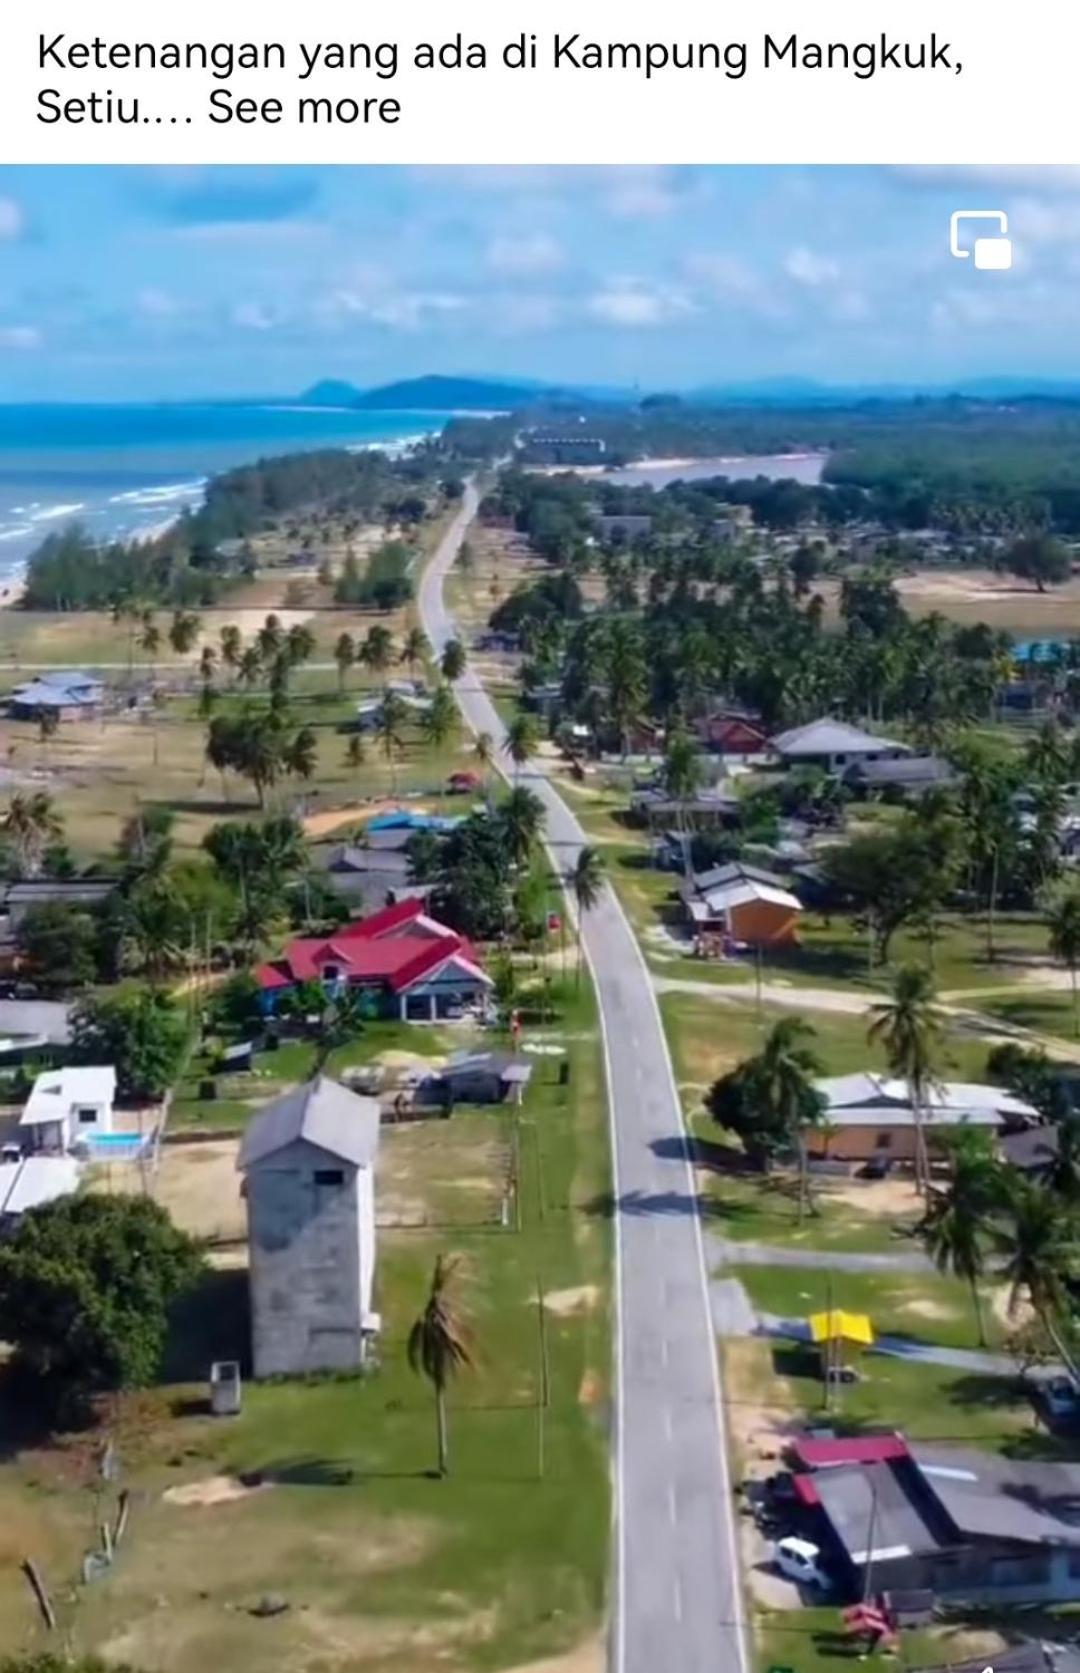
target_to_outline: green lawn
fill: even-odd
[[[911,1338],[943,1346],[971,1349],[979,1347],[971,1299],[967,1286],[956,1279],[931,1273],[894,1273],[853,1274],[834,1270],[803,1270],[784,1267],[740,1266],[736,1263],[724,1268],[724,1274],[738,1277],[758,1310],[785,1317],[805,1318],[812,1313],[832,1308],[870,1315],[876,1334]],[[983,1306],[990,1349],[1001,1347],[1001,1333],[986,1301]]]
[[[1072,996],[1068,990],[1044,991],[1030,989],[1007,995],[997,995],[980,1002],[979,1008],[988,1015],[1034,1032],[1062,1038],[1072,1046],[1076,1046],[1078,1042]]]
[[[248,1385],[241,1417],[216,1421],[197,1411],[209,1359],[243,1349],[244,1272],[218,1271],[184,1309],[171,1352],[167,1387],[124,1404],[114,1427],[125,1483],[137,1495],[131,1533],[115,1571],[90,1589],[70,1590],[91,1526],[97,1442],[23,1449],[0,1468],[0,1525],[13,1529],[9,1553],[31,1551],[41,1560],[60,1606],[66,1642],[169,1673],[196,1673],[218,1664],[245,1673],[270,1666],[339,1670],[495,1669],[523,1664],[577,1645],[601,1630],[609,1568],[609,1222],[600,1208],[609,1185],[601,1063],[591,993],[561,995],[559,1016],[546,1033],[565,1044],[571,1070],[569,1085],[559,1085],[557,1058],[539,1057],[515,1141],[510,1109],[476,1113],[519,1154],[521,1231],[495,1226],[381,1234],[377,1288],[384,1324],[381,1370],[367,1377]],[[463,1297],[473,1324],[476,1365],[451,1390],[451,1476],[434,1480],[434,1412],[429,1390],[405,1365],[405,1336],[423,1302],[434,1255],[449,1249],[463,1258]],[[11,1560],[0,1568],[0,1641],[11,1650],[42,1643],[27,1589]],[[191,1509],[162,1500],[162,1489],[254,1470],[273,1485],[233,1503]],[[279,1593],[291,1608],[273,1621],[257,1620],[248,1611],[266,1593]],[[541,1331],[538,1282],[551,1299]],[[549,1404],[540,1408],[547,1354]]]

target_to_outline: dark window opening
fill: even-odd
[[[330,1187],[344,1185],[344,1173],[342,1169],[315,1169],[314,1174],[314,1182],[316,1186],[326,1186]]]

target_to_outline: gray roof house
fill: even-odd
[[[38,905],[59,903],[77,906],[95,907],[103,904],[116,889],[118,881],[115,877],[58,878],[49,877],[24,878],[10,883],[3,890],[0,905],[6,912],[12,928],[18,927],[30,909]]]
[[[7,1057],[48,1047],[63,1048],[71,1043],[71,1007],[64,1002],[45,1000],[12,1000],[0,1000],[0,1056]]]
[[[771,750],[787,766],[820,766],[831,772],[838,772],[858,762],[889,760],[912,755],[910,747],[895,740],[874,736],[848,723],[830,718],[823,718],[778,734],[771,740]]]
[[[372,1307],[375,1254],[374,1169],[379,1137],[379,1106],[375,1100],[356,1094],[330,1078],[319,1077],[275,1099],[247,1126],[238,1157],[247,1209],[254,1374],[257,1378],[359,1368],[380,1322]]]
[[[508,1101],[520,1104],[534,1067],[528,1058],[496,1050],[462,1051],[452,1055],[444,1066],[421,1082],[419,1092],[421,1101],[453,1104],[457,1103],[488,1104]]]
[[[403,845],[396,846],[341,844],[332,849],[326,857],[325,866],[326,882],[354,909],[358,907],[365,913],[374,912],[394,902],[410,891],[411,863]],[[387,836],[411,838],[412,832],[391,832]]]
[[[868,795],[890,793],[902,797],[922,795],[933,789],[948,789],[957,782],[957,774],[948,762],[933,756],[910,756],[884,760],[859,760],[843,773],[844,783],[853,790]]]
[[[10,711],[13,718],[36,718],[47,711],[60,717],[94,714],[104,698],[104,684],[98,677],[80,670],[48,670],[40,673],[32,680],[16,686],[9,695]]]
[[[799,1479],[803,1504],[817,1509],[828,1561],[847,1577],[849,1589],[859,1596],[869,1564],[875,1588],[928,1588],[940,1597],[980,1604],[1063,1602],[1080,1597],[1080,1464],[1011,1459],[964,1449],[908,1442],[904,1455],[881,1461],[831,1465]]]

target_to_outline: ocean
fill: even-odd
[[[24,574],[27,557],[50,531],[77,522],[99,537],[145,538],[168,524],[185,506],[199,505],[207,477],[264,455],[327,447],[402,444],[443,429],[446,413],[308,408],[298,404],[181,404],[143,405],[0,405],[0,586],[11,584]]]

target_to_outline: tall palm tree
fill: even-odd
[[[465,647],[459,639],[452,638],[445,644],[440,661],[440,671],[447,681],[454,682],[463,676],[467,663]]]
[[[1073,1218],[1048,1189],[1021,1179],[1011,1184],[1007,1210],[1001,1222],[991,1225],[991,1235],[1002,1257],[1001,1275],[1010,1288],[1006,1311],[1012,1318],[1025,1296],[1039,1322],[1072,1377],[1080,1384],[1080,1369],[1066,1339],[1065,1325],[1072,1311],[1066,1281],[1076,1273],[1078,1250]]]
[[[407,1342],[407,1359],[412,1370],[427,1377],[435,1391],[438,1473],[444,1478],[449,1472],[449,1452],[446,1404],[446,1389],[453,1375],[474,1365],[471,1327],[454,1294],[459,1263],[455,1257],[439,1255],[436,1259],[428,1298],[422,1312],[412,1325]]]
[[[890,1072],[906,1082],[914,1121],[916,1188],[925,1194],[929,1174],[924,1122],[927,1103],[943,1053],[944,1029],[942,1015],[936,1003],[936,991],[931,973],[924,966],[901,965],[894,978],[891,999],[874,1007],[867,1038],[883,1046]]]
[[[430,644],[424,631],[418,626],[414,626],[406,633],[399,659],[408,668],[410,676],[414,677],[417,667],[423,664],[430,652]]]
[[[156,660],[161,644],[161,632],[151,611],[147,609],[142,616],[138,639],[138,648],[149,659],[152,679],[155,672]]]
[[[263,657],[258,645],[253,644],[246,647],[240,652],[236,666],[238,675],[242,683],[249,689],[256,685],[261,675],[263,667]]]
[[[378,674],[386,671],[392,661],[394,648],[392,634],[386,626],[377,622],[370,627],[360,648],[358,659],[374,673]]]
[[[422,730],[428,741],[437,747],[441,747],[452,736],[457,724],[457,708],[448,685],[439,685],[433,694],[431,702],[422,719]]]
[[[928,1254],[942,1273],[950,1272],[968,1284],[970,1291],[980,1347],[986,1347],[986,1336],[978,1286],[985,1270],[986,1244],[991,1216],[1001,1205],[1005,1192],[1001,1171],[986,1135],[981,1129],[960,1130],[950,1144],[951,1176],[946,1190],[931,1189],[918,1230]]]
[[[277,614],[272,612],[267,615],[262,626],[256,634],[256,645],[260,659],[267,664],[271,664],[284,647],[285,635],[281,621]]]
[[[1074,888],[1059,895],[1052,903],[1048,914],[1049,946],[1053,955],[1067,965],[1070,973],[1074,1034],[1080,1035],[1080,997],[1078,993],[1078,968],[1080,964],[1080,890]]]
[[[305,726],[298,729],[286,746],[283,753],[283,764],[286,771],[306,782],[314,776],[318,761],[318,739],[312,727]]]
[[[185,655],[193,649],[198,640],[202,626],[200,618],[192,612],[178,608],[174,613],[168,631],[168,637],[171,648],[179,655]]]
[[[519,777],[521,768],[526,764],[535,750],[539,739],[538,727],[533,716],[523,711],[515,715],[507,726],[504,747],[506,753],[514,764],[515,780]]]
[[[353,667],[357,659],[357,652],[355,642],[351,634],[346,631],[341,633],[336,641],[333,653],[338,672],[339,692],[344,693],[346,680],[349,669]]]
[[[538,796],[526,787],[518,786],[513,788],[498,809],[498,816],[501,823],[507,851],[512,863],[522,866],[528,859],[543,826],[544,808]]]
[[[345,764],[352,770],[358,770],[366,761],[366,751],[362,734],[355,732],[348,737],[345,755]]]
[[[593,910],[599,902],[604,885],[604,869],[599,850],[591,845],[585,845],[579,851],[570,876],[570,883],[577,910],[577,959],[576,984],[580,986],[582,962],[582,921],[585,914]]]
[[[13,793],[2,821],[3,827],[15,850],[20,869],[24,874],[33,875],[40,869],[45,850],[52,844],[62,840],[64,827],[62,817],[57,811],[50,795],[42,790],[30,793],[19,792]]]
[[[297,667],[310,659],[316,647],[316,640],[311,628],[302,622],[296,622],[286,632],[283,650],[291,666]]]
[[[384,756],[390,768],[392,790],[396,794],[397,784],[396,763],[404,742],[404,728],[407,718],[407,708],[395,692],[389,692],[385,697],[374,719],[373,730],[381,744]]]
[[[663,782],[667,795],[677,804],[676,824],[682,848],[684,871],[688,877],[691,871],[689,834],[687,824],[686,805],[694,796],[702,783],[702,763],[697,747],[680,723],[667,737],[662,772]]]
[[[324,1073],[331,1054],[351,1042],[364,1030],[364,1008],[360,993],[346,989],[325,1001],[319,1014],[318,1037],[312,1072],[314,1077]]]
[[[234,624],[227,624],[221,628],[219,636],[222,662],[235,675],[239,668],[243,647],[242,636],[239,628]]]
[[[822,1125],[826,1101],[813,1082],[822,1074],[822,1066],[809,1042],[815,1038],[814,1028],[799,1016],[788,1016],[780,1019],[771,1029],[753,1063],[752,1082],[755,1096],[767,1102],[772,1124],[785,1133],[796,1148],[799,1159],[799,1188],[798,1221],[801,1226],[807,1208],[813,1207],[810,1198],[807,1135],[810,1128]]]

